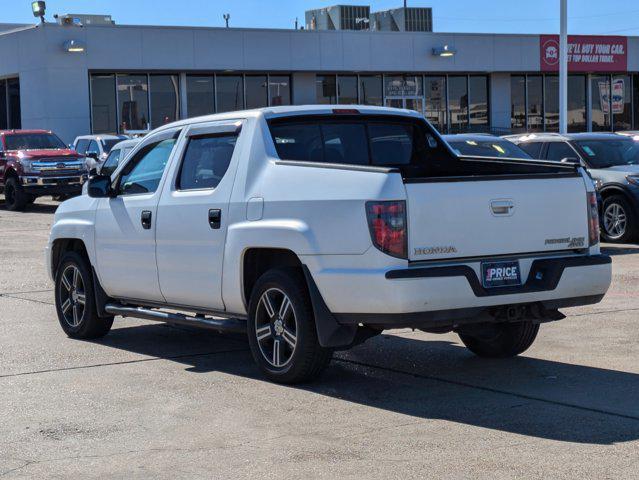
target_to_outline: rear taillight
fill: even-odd
[[[600,231],[599,222],[598,207],[597,196],[595,192],[587,192],[588,223],[589,231],[589,246],[593,246],[599,244],[599,229]]]
[[[407,234],[406,205],[405,201],[383,201],[379,202],[366,202],[366,210],[368,225],[374,246],[385,253],[394,257],[405,259],[407,258]]]

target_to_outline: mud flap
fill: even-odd
[[[314,314],[318,338],[320,345],[326,348],[337,348],[349,346],[353,344],[358,330],[358,325],[340,325],[332,314],[324,301],[312,276],[307,266],[302,265],[307,284]]]

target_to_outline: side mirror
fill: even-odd
[[[561,160],[561,163],[570,163],[580,165],[580,161],[578,158],[572,157],[566,157]]]
[[[85,153],[85,157],[95,159],[97,160],[99,156],[99,152],[95,151],[88,151]]]
[[[104,175],[94,175],[89,177],[88,184],[88,193],[89,197],[96,198],[107,198],[115,196],[114,192],[111,186],[111,180],[110,176]]]

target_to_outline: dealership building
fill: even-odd
[[[36,25],[0,25],[0,128],[43,128],[53,130],[69,143],[79,134],[149,130],[174,120],[218,112],[290,104],[368,104],[408,108],[421,112],[442,132],[485,132],[558,131],[558,38],[546,35],[433,33],[431,12],[410,12],[404,9],[376,13],[341,10],[339,20],[322,21],[323,9],[307,13],[304,29],[273,29],[215,28],[117,25],[108,17],[69,15],[54,22]],[[639,127],[639,37],[577,36],[570,38],[568,122],[570,131],[626,130]]]

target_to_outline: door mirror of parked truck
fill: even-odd
[[[95,151],[87,151],[84,155],[88,158],[98,159],[99,155],[99,152]]]
[[[89,178],[88,183],[88,195],[93,198],[103,198],[115,196],[111,187],[111,180],[110,176],[104,175],[94,175]]]

